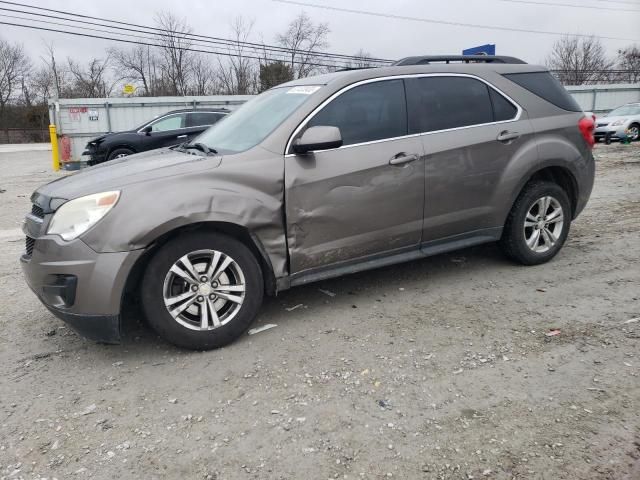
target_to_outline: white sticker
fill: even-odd
[[[297,86],[290,88],[287,92],[287,94],[297,94],[310,95],[314,93],[322,87],[319,86]]]

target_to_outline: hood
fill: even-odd
[[[204,156],[181,152],[166,148],[141,153],[103,163],[60,178],[41,187],[36,191],[37,195],[53,198],[60,198],[68,200],[82,196],[112,190],[118,190],[131,184],[148,181],[168,176],[177,176],[198,170],[217,168],[222,160],[222,156]]]
[[[87,144],[98,143],[102,142],[102,141],[115,135],[117,135],[125,133],[136,133],[136,130],[125,130],[127,131],[111,132],[107,133],[99,136],[87,142]]]
[[[626,116],[607,116],[597,117],[596,122],[597,123],[605,123],[609,124],[619,120],[623,120],[623,121],[631,118],[633,116],[630,115]]]

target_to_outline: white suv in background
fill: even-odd
[[[608,115],[597,118],[596,127],[594,134],[597,142],[603,139],[608,142],[614,139],[621,139],[625,134],[629,137],[631,141],[637,141],[640,137],[640,103],[630,103],[612,110]]]

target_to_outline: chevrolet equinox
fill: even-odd
[[[114,343],[120,340],[120,317],[125,291],[139,298],[149,324],[167,341],[192,349],[211,349],[230,343],[244,332],[258,314],[264,296],[298,285],[488,242],[498,242],[508,257],[524,265],[542,264],[554,257],[566,241],[571,222],[585,207],[594,183],[593,123],[554,77],[543,67],[530,65],[511,57],[409,57],[388,67],[344,71],[291,81],[260,94],[186,144],[138,154],[93,167],[42,186],[32,195],[32,211],[25,218],[26,251],[20,258],[28,284],[50,311],[93,340]]]

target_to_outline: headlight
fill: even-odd
[[[81,197],[67,202],[60,207],[53,216],[48,228],[47,233],[60,235],[63,239],[68,241],[76,238],[87,231],[106,215],[116,204],[120,195],[120,191],[110,191]]]
[[[624,124],[627,120],[628,119],[621,119],[623,120],[618,120],[611,123],[611,126],[619,126]]]

